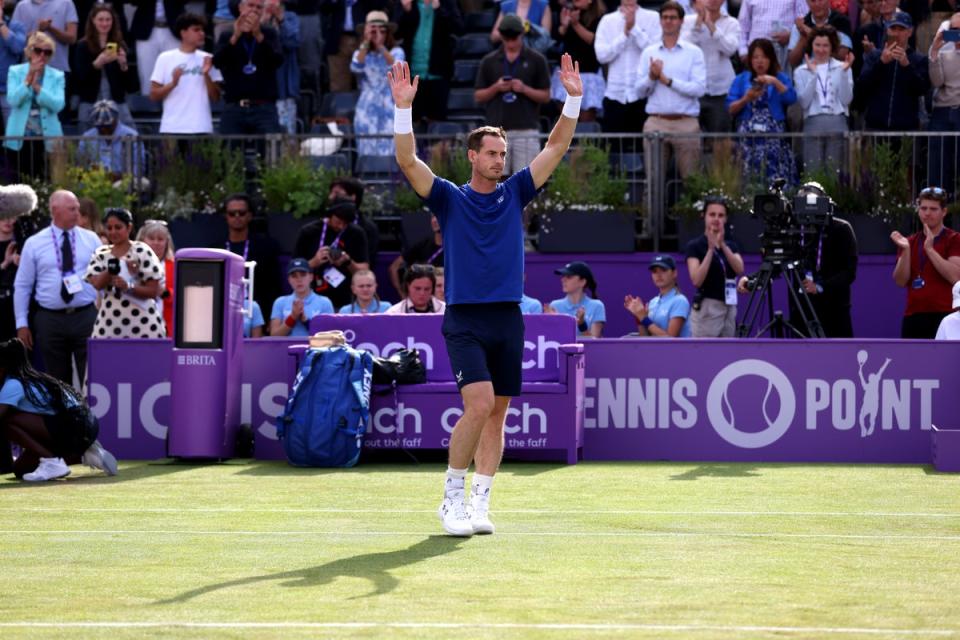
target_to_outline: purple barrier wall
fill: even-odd
[[[587,363],[584,459],[603,460],[784,461],[837,462],[929,462],[931,458],[931,424],[950,427],[958,420],[960,377],[960,343],[909,341],[762,341],[699,340],[695,341],[599,340],[586,343]]]
[[[672,340],[589,340],[584,346],[586,354],[584,459],[865,462],[925,463],[931,461],[931,424],[950,429],[960,426],[960,368],[960,343],[874,340],[790,341]],[[164,456],[169,410],[169,340],[90,340],[90,404],[101,421],[101,442],[123,459],[151,459]],[[283,457],[272,423],[285,403],[295,364],[286,349],[297,339],[270,339],[245,342],[241,417],[254,426],[258,459]],[[370,442],[379,446],[433,446],[439,437],[440,447],[460,405],[456,394],[426,394],[396,410],[390,398],[375,399]],[[549,393],[530,394],[516,400],[508,424],[508,443],[513,436],[515,447],[537,448],[540,437],[573,432],[569,423],[546,422],[541,415],[556,415]],[[438,351],[443,347],[440,335],[418,337]],[[422,438],[421,442],[403,444],[405,438]]]
[[[649,275],[648,266],[654,254],[646,253],[622,254],[545,254],[527,253],[526,258],[526,294],[545,302],[562,297],[560,278],[552,271],[572,260],[585,260],[591,267],[598,282],[599,298],[605,303],[607,318],[604,337],[617,338],[636,330],[634,322],[622,306],[626,294],[638,295],[647,301],[657,293]],[[859,338],[899,338],[900,324],[906,301],[906,291],[895,285],[891,276],[895,260],[894,256],[869,255],[860,257],[857,278],[852,289],[852,311],[855,336]],[[677,259],[680,287],[691,301],[695,290],[690,281],[682,254],[671,254]],[[753,273],[760,263],[759,256],[745,256],[747,273]],[[775,301],[781,309],[787,310],[786,293],[780,286],[776,292]],[[740,296],[740,309],[745,309],[748,297]]]

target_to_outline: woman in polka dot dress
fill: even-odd
[[[130,212],[121,208],[107,209],[104,218],[104,229],[110,244],[99,247],[92,256],[85,278],[96,288],[104,292],[103,298],[93,332],[92,338],[166,338],[166,330],[162,315],[158,310],[155,300],[159,294],[164,268],[151,248],[143,242],[130,240],[133,224]]]

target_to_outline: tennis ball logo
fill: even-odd
[[[773,444],[785,434],[794,418],[796,410],[796,395],[790,382],[784,373],[777,367],[765,361],[753,359],[747,359],[734,362],[722,369],[714,378],[708,390],[706,401],[707,415],[712,427],[724,440],[737,447],[748,449],[762,448]],[[744,376],[754,376],[764,378],[766,382],[761,403],[761,413],[767,425],[766,430],[749,432],[738,429],[734,411],[728,399],[728,388],[736,380]],[[771,396],[774,391],[779,395],[779,413],[772,418],[768,413]],[[755,416],[755,412],[751,411],[748,415]]]

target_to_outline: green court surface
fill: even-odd
[[[494,486],[492,516],[498,528],[496,535],[457,540],[442,535],[436,513],[443,477],[442,464],[365,464],[351,470],[294,469],[282,463],[237,461],[219,465],[125,463],[115,479],[77,466],[70,478],[34,486],[0,477],[0,562],[4,577],[0,608],[0,638],[132,638],[136,637],[265,638],[960,638],[960,477],[915,466],[634,463],[505,464]]]

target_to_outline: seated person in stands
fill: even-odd
[[[403,292],[402,282],[404,271],[408,265],[417,264],[429,264],[435,267],[443,267],[443,260],[442,235],[437,217],[431,214],[430,222],[432,234],[413,244],[393,261],[389,268],[391,282],[398,293],[402,296]]]
[[[500,5],[500,12],[490,34],[490,38],[493,43],[500,43],[502,39],[499,27],[505,14],[515,14],[522,20],[530,25],[530,31],[533,31],[534,25],[547,34],[552,34],[552,13],[548,0],[504,0]]]
[[[370,214],[365,214],[362,210],[364,190],[364,183],[354,176],[340,175],[334,177],[331,181],[327,201],[331,204],[339,200],[349,200],[355,205],[356,211],[355,224],[365,231],[367,242],[367,263],[372,266],[376,264],[379,245],[379,231],[376,223]]]
[[[314,291],[329,298],[336,308],[350,303],[352,296],[350,288],[351,277],[357,272],[371,268],[367,257],[367,240],[365,232],[355,222],[357,209],[354,203],[346,199],[334,199],[326,208],[326,216],[303,227],[299,233],[295,243],[293,256],[307,260],[315,276]]]
[[[935,338],[937,340],[960,340],[960,280],[952,286],[952,302],[953,312],[943,318],[940,323]]]
[[[543,304],[538,300],[529,296],[524,293],[519,304],[522,314],[539,314],[544,312]]]
[[[637,333],[633,335],[656,337],[691,337],[691,330],[687,320],[690,313],[690,304],[687,298],[681,293],[677,284],[677,275],[675,259],[668,255],[655,256],[649,267],[654,285],[658,288],[659,294],[645,304],[641,298],[627,295],[624,301],[624,307],[633,315],[637,325]]]
[[[406,293],[406,298],[400,302],[390,307],[385,313],[393,315],[421,313],[443,313],[445,309],[445,303],[434,296],[437,281],[434,267],[430,265],[414,264],[405,272],[404,281]]]
[[[561,277],[561,283],[565,297],[555,300],[544,306],[543,313],[558,313],[575,317],[578,325],[578,335],[597,338],[601,337],[606,318],[604,303],[596,298],[597,285],[591,270],[585,262],[574,261],[553,272]],[[586,294],[586,289],[590,290],[593,297]]]
[[[445,290],[444,267],[440,266],[435,268],[436,285],[435,286],[434,295],[437,299],[445,302]]]
[[[84,132],[78,150],[78,161],[85,166],[99,166],[111,174],[113,180],[120,180],[124,174],[141,177],[145,168],[144,157],[144,145],[137,139],[138,131],[120,122],[118,105],[111,100],[100,100],[94,104],[90,112],[90,119],[94,127]],[[132,146],[132,153],[128,153],[128,146]]]
[[[354,274],[351,283],[351,291],[353,295],[353,299],[350,304],[342,306],[337,312],[341,314],[377,314],[386,312],[390,307],[390,303],[381,300],[377,293],[377,282],[374,273],[369,270],[361,270]]]
[[[82,463],[112,475],[117,473],[117,460],[96,441],[100,425],[87,408],[82,414],[83,420],[76,420],[77,414],[73,409],[85,405],[83,397],[70,386],[46,374],[36,371],[30,364],[26,349],[21,341],[15,338],[0,344],[0,440],[19,444],[21,452],[12,469],[17,477],[30,482],[53,480],[70,475],[71,471],[68,465]]]
[[[264,336],[264,329],[265,323],[261,308],[256,301],[244,300],[243,332],[244,338],[260,338]]]
[[[308,323],[313,316],[321,314],[334,314],[333,303],[327,298],[317,294],[311,290],[313,271],[306,260],[302,258],[294,258],[290,263],[288,269],[288,280],[293,292],[288,295],[279,297],[274,303],[271,314],[270,336],[309,336]]]

